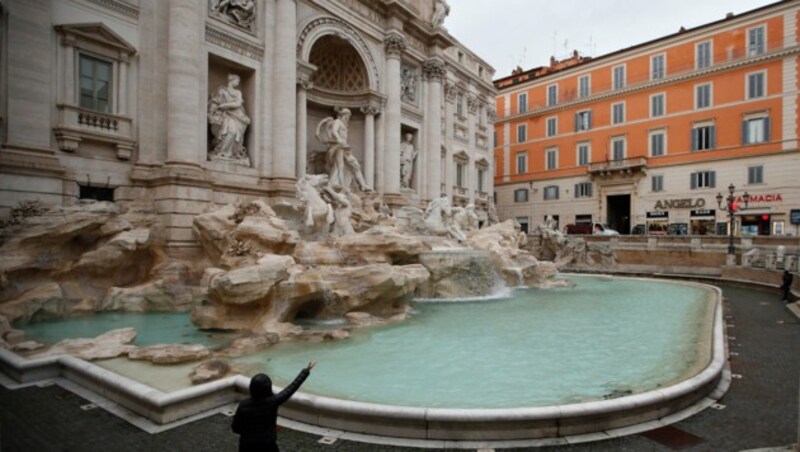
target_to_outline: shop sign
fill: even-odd
[[[800,209],[792,209],[790,212],[790,223],[794,225],[800,225]]]
[[[782,202],[782,194],[763,194],[761,195],[750,195],[748,202],[751,203],[776,202]],[[742,196],[738,196],[736,202],[742,204],[740,203],[744,203],[744,199]]]
[[[659,218],[668,218],[668,212],[666,211],[649,211],[645,214],[648,219]]]
[[[671,208],[677,209],[680,208],[701,208],[705,206],[705,198],[697,198],[695,199],[687,198],[685,199],[673,199],[661,200],[657,201],[654,207],[655,210],[663,210]]]
[[[697,210],[693,210],[690,212],[690,216],[695,217],[700,217],[715,216],[715,210],[711,209],[699,209]]]

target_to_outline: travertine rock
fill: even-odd
[[[549,262],[539,262],[531,252],[519,248],[521,242],[525,241],[525,235],[520,232],[519,227],[514,220],[508,220],[480,230],[471,235],[469,242],[474,248],[484,250],[492,254],[495,264],[506,284],[510,286],[516,286],[520,285],[533,286],[539,285],[545,280],[555,275],[557,271],[556,267]]]
[[[78,262],[70,270],[77,272],[107,275],[122,268],[130,272],[131,261],[136,259],[136,252],[144,250],[150,246],[150,230],[141,228],[120,232],[103,245],[82,255]]]
[[[384,325],[386,322],[384,319],[377,317],[365,312],[348,312],[345,316],[350,323],[358,327],[367,327],[380,325]]]
[[[280,339],[279,335],[274,333],[260,334],[262,335],[244,337],[235,339],[227,348],[222,351],[222,354],[229,356],[239,356],[257,351],[269,347],[278,342]]]
[[[557,268],[582,269],[605,268],[615,265],[615,255],[607,245],[589,242],[580,237],[569,236],[558,231],[537,227],[531,233],[540,237],[541,248],[535,251],[543,257],[554,262]]]
[[[112,287],[98,306],[98,310],[106,310],[132,312],[182,312],[187,311],[200,302],[207,293],[204,288],[176,283],[171,284],[161,280],[158,280],[131,287]]]
[[[361,233],[347,235],[339,238],[334,242],[334,246],[344,254],[346,262],[355,262],[360,264],[371,263],[383,263],[402,264],[416,262],[416,258],[419,254],[430,250],[421,237],[403,233],[395,227],[389,226],[375,226]]]
[[[45,283],[26,292],[17,298],[0,305],[0,315],[4,316],[11,321],[19,321],[23,323],[27,323],[33,318],[55,318],[63,316],[66,312],[65,304],[62,291],[58,283],[53,282]]]
[[[196,344],[158,344],[145,347],[136,348],[128,352],[129,359],[150,361],[155,364],[172,364],[188,362],[200,360],[209,356],[210,352],[205,346]]]
[[[63,340],[37,356],[50,356],[62,354],[68,354],[86,360],[107,359],[125,355],[135,348],[131,343],[135,338],[137,334],[134,328],[124,328],[110,331],[100,335],[92,339],[84,338]]]
[[[231,366],[227,361],[220,359],[213,359],[203,363],[198,366],[190,373],[189,377],[192,383],[196,385],[219,379],[227,375],[231,370]]]
[[[291,256],[267,255],[260,259],[256,265],[240,268],[224,273],[219,273],[209,278],[208,294],[212,301],[218,303],[242,305],[262,301],[269,295],[276,283],[288,276],[288,270],[295,262]]]
[[[490,295],[501,288],[499,276],[494,267],[494,260],[489,252],[456,249],[436,250],[420,254],[419,261],[430,273],[430,278],[421,284],[417,291],[417,295],[424,298],[459,298]]]
[[[12,345],[11,348],[13,351],[22,352],[28,352],[37,350],[41,349],[45,347],[45,345],[35,341],[29,340]]]

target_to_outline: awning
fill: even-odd
[[[735,213],[735,216],[740,216],[763,215],[785,215],[785,212],[774,212],[771,207],[760,207],[758,208],[753,208],[743,209]]]

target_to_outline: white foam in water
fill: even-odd
[[[495,293],[489,295],[474,297],[452,298],[442,299],[444,298],[414,298],[414,301],[418,303],[454,303],[471,302],[492,301],[505,299],[511,296],[514,289],[504,287]]]

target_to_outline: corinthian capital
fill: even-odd
[[[445,64],[442,60],[434,58],[425,61],[422,68],[423,76],[426,80],[437,81],[442,81],[446,74],[446,68]]]
[[[398,57],[402,55],[406,48],[405,38],[401,34],[394,33],[387,35],[384,41],[385,50],[388,57],[394,56]]]

